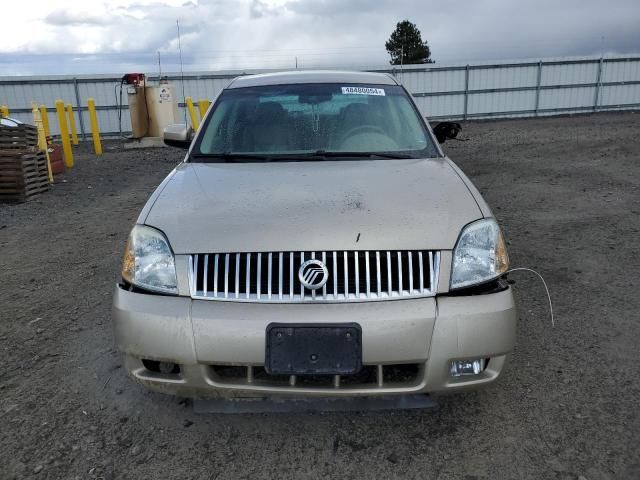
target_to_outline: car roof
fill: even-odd
[[[380,85],[398,85],[398,83],[391,75],[384,73],[345,71],[301,70],[240,76],[233,80],[226,88],[230,89],[260,86],[290,84],[317,83],[377,84]]]

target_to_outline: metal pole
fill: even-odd
[[[200,115],[200,120],[204,119],[204,117],[211,102],[207,99],[200,99],[198,102],[198,107]]]
[[[50,129],[49,125],[47,107],[43,104],[38,108],[40,109],[41,117],[42,122],[46,137],[50,137]]]
[[[73,81],[75,96],[76,106],[77,106],[80,129],[82,140],[83,142],[86,141],[86,137],[83,118],[82,111],[82,105],[80,101],[80,98],[78,85],[77,78],[73,77]]]
[[[534,115],[538,116],[539,105],[540,95],[541,80],[542,66],[542,61],[539,61],[537,71],[536,90],[535,100]]]
[[[70,140],[64,103],[62,100],[56,100],[55,104],[58,120],[61,139],[63,147],[65,165],[68,169],[74,166],[74,162],[72,149]]]
[[[50,156],[49,155],[46,135],[44,130],[41,116],[37,104],[34,102],[32,102],[32,113],[34,121],[34,124],[36,127],[38,135],[38,146],[41,152],[43,152],[45,156],[47,161],[48,177],[50,183],[53,183],[54,180],[53,175],[51,168]]]
[[[465,68],[465,79],[464,100],[464,112],[463,117],[466,121],[467,117],[468,109],[469,83],[469,65],[467,64]]]
[[[98,156],[102,155],[102,149],[99,129],[97,116],[95,106],[95,102],[93,98],[88,98],[88,109],[89,115],[95,154]]]
[[[66,109],[68,117],[69,125],[69,132],[71,136],[72,144],[74,145],[78,145],[78,139],[76,129],[75,121],[72,104],[67,104]]]
[[[180,79],[183,99],[186,104],[185,84],[183,66],[182,56],[181,41],[180,29],[179,24],[179,19],[176,20],[178,39],[179,54],[180,66]],[[184,115],[184,123],[187,124],[187,111],[185,108]],[[194,131],[198,128],[194,126]]]
[[[594,99],[593,112],[597,112],[598,105],[601,86],[602,71],[603,63],[603,57],[601,57],[599,61],[598,66]]]
[[[199,121],[197,116],[196,113],[194,105],[191,97],[189,96],[190,97],[185,97],[186,109],[188,113],[191,120],[192,128],[193,126],[194,131],[198,129],[199,125]]]

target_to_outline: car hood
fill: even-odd
[[[483,216],[478,205],[465,184],[446,158],[430,159],[250,163],[182,163],[152,197],[149,212],[144,223],[162,230],[166,234],[175,253],[207,253],[273,251],[452,249],[463,226]]]

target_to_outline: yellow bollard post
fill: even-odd
[[[199,111],[201,120],[203,119],[206,113],[210,103],[208,99],[200,99],[198,102]]]
[[[99,156],[102,155],[102,149],[99,130],[98,121],[96,112],[95,107],[95,102],[93,98],[89,98],[87,102],[90,120],[90,124],[91,128],[95,154]]]
[[[40,106],[40,110],[41,118],[46,137],[50,137],[50,130],[49,126],[48,115],[46,106],[43,104]]]
[[[8,118],[9,116],[9,110],[7,106],[6,105],[2,105],[1,107],[0,105],[0,116]]]
[[[49,155],[47,142],[46,137],[43,126],[40,112],[35,102],[32,102],[32,113],[34,121],[34,124],[36,127],[38,135],[38,146],[41,151],[43,151],[46,157],[48,173],[49,182],[52,183],[54,181],[51,167],[51,163]]]
[[[61,100],[56,100],[55,104],[58,120],[61,139],[63,147],[64,157],[66,167],[70,168],[74,166],[73,154],[68,130],[67,121],[64,102]]]
[[[199,122],[196,114],[193,102],[191,98],[192,97],[186,97],[185,100],[190,118],[191,120],[192,126],[194,130],[197,130],[199,126]]]
[[[71,104],[67,104],[66,107],[69,123],[71,138],[73,145],[78,145],[78,140],[76,128],[75,119],[73,111],[73,108]]]

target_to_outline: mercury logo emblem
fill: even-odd
[[[304,287],[311,290],[315,290],[324,286],[328,279],[328,271],[324,263],[319,260],[313,259],[304,262],[300,267],[298,273],[299,280]]]

